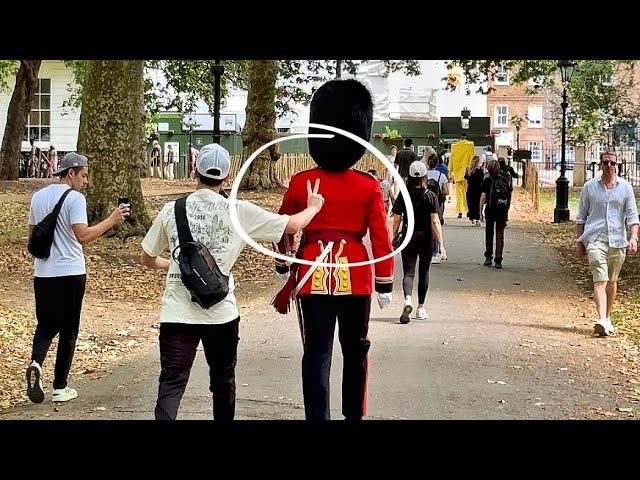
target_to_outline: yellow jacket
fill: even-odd
[[[465,171],[474,154],[474,142],[467,140],[461,140],[452,145],[451,149],[451,153],[449,161],[449,170],[455,181],[459,181],[464,180]]]

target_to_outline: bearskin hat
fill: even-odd
[[[324,84],[314,93],[310,106],[310,123],[322,124],[342,129],[354,134],[368,142],[370,140],[373,117],[373,104],[370,92],[362,83],[353,79],[331,80]],[[366,151],[365,147],[346,137],[336,133],[333,139],[312,138],[308,139],[310,155],[319,166],[328,170],[338,171],[347,169],[354,165]],[[309,133],[317,133],[326,134],[331,132],[314,128],[309,128]]]

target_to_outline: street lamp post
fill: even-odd
[[[516,130],[516,140],[517,150],[520,150],[519,143],[519,136],[520,128],[521,128],[519,124],[515,126]]]
[[[336,77],[337,79],[341,79],[342,65],[342,60],[337,60],[336,63]]]
[[[215,60],[215,64],[212,68],[212,72],[214,76],[214,125],[212,135],[214,143],[220,144],[220,134],[219,123],[220,117],[221,85],[221,77],[224,72],[224,67],[221,65],[220,60]]]
[[[570,217],[570,212],[568,207],[569,187],[569,182],[565,175],[566,171],[566,159],[565,155],[566,143],[566,111],[568,106],[567,97],[567,88],[574,70],[575,64],[566,60],[562,60],[557,63],[560,70],[563,88],[563,93],[561,106],[562,110],[561,154],[561,165],[560,176],[556,181],[556,206],[554,210],[554,223],[559,223],[569,221]]]

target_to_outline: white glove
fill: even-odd
[[[275,274],[275,276],[279,279],[287,281],[285,280],[287,280],[289,276],[289,272],[288,271],[284,273],[280,273],[276,271]]]
[[[391,304],[392,298],[392,294],[391,292],[387,293],[381,293],[377,292],[377,298],[380,309],[384,309],[386,307]]]

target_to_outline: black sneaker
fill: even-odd
[[[34,403],[42,403],[44,400],[44,392],[42,388],[41,379],[41,367],[37,362],[33,361],[26,371],[27,389],[27,394],[30,400]]]
[[[495,268],[500,269],[504,268],[502,266],[502,261],[500,260],[496,260],[495,263]]]
[[[412,311],[412,306],[410,305],[405,305],[403,311],[403,312],[400,318],[400,323],[403,324],[408,324],[410,321],[410,314]]]
[[[483,265],[483,266],[490,267],[492,264],[492,258],[490,257],[486,257],[486,259]]]

